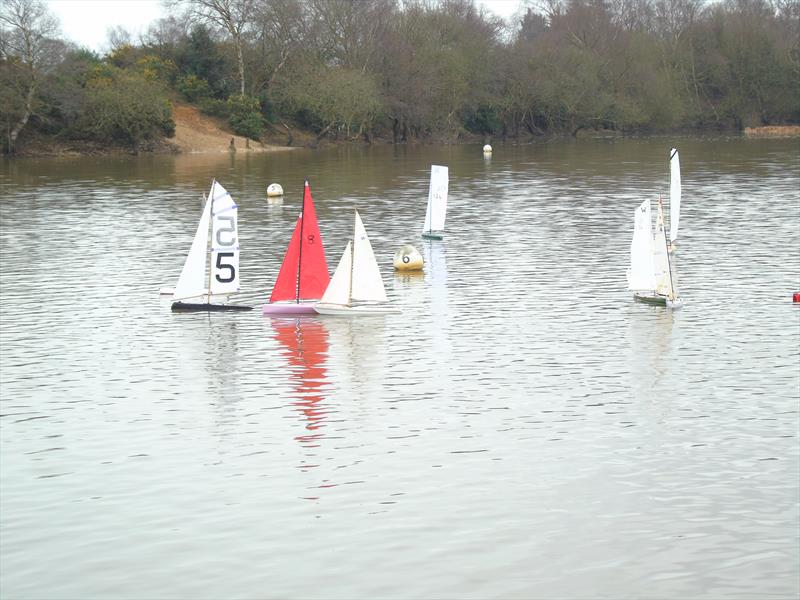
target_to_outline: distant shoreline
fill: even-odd
[[[175,136],[167,138],[141,151],[141,155],[199,155],[237,153],[267,153],[288,151],[305,148],[317,148],[316,144],[306,144],[291,146],[263,143],[238,136],[222,129],[218,120],[203,114],[191,105],[178,105],[174,106]],[[15,154],[7,157],[33,158],[95,156],[125,156],[133,154],[129,147],[110,145],[78,140],[67,141],[39,136],[29,141]],[[800,137],[800,125],[771,125],[756,127],[746,127],[739,133],[746,138],[773,138]],[[573,136],[578,139],[617,137],[627,137],[620,132],[603,130],[599,131],[583,129]],[[476,135],[474,139],[466,139],[455,143],[478,143],[483,139]],[[324,140],[322,146],[352,143]],[[391,140],[375,139],[375,143],[391,144]],[[415,140],[409,143],[425,145],[425,142]],[[301,132],[296,132],[299,136],[304,137]]]
[[[743,134],[747,137],[800,137],[800,125],[782,125],[778,126],[744,127]]]

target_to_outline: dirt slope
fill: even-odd
[[[292,150],[288,147],[265,145],[233,134],[229,131],[224,130],[220,121],[201,113],[194,107],[182,104],[174,104],[173,109],[173,119],[176,125],[174,137],[169,140],[180,152],[191,153],[203,153],[226,152],[231,151],[231,140],[233,140],[233,146],[237,152],[266,152]]]

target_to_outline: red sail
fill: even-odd
[[[320,299],[329,283],[329,275],[322,241],[309,185],[306,181],[304,191],[303,212],[298,219],[270,298],[270,302],[290,300]],[[298,269],[300,276],[299,290],[297,283]]]

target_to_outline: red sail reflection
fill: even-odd
[[[318,440],[324,437],[320,429],[324,426],[325,412],[323,405],[324,398],[323,389],[326,384],[326,374],[325,361],[329,350],[328,332],[321,321],[306,317],[297,318],[272,318],[271,323],[275,333],[274,337],[283,347],[282,354],[287,358],[289,365],[289,377],[294,389],[295,400],[293,404],[306,420],[306,428],[310,433],[294,438],[305,447],[318,447]]]

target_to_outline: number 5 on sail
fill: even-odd
[[[174,292],[172,311],[200,311],[249,310],[253,307],[227,303],[228,297],[240,291],[239,276],[239,244],[237,219],[238,207],[231,195],[214,179],[195,235]],[[209,228],[211,237],[209,241]]]

